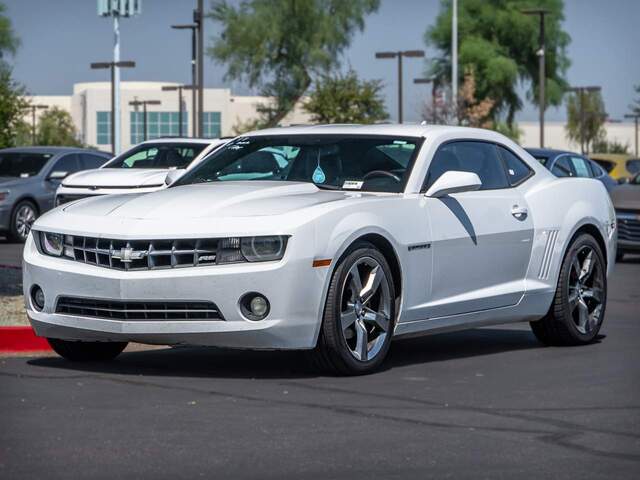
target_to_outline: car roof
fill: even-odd
[[[175,142],[184,143],[188,143],[203,144],[207,145],[221,141],[217,138],[200,138],[178,137],[162,137],[160,138],[150,139],[142,142],[138,145],[153,143],[177,143]]]
[[[79,147],[72,147],[50,146],[25,146],[23,147],[14,147],[2,149],[1,148],[0,152],[29,153],[46,153],[57,154],[73,152],[85,152],[100,153],[104,154],[105,152],[100,151],[92,149],[87,149]]]
[[[553,157],[566,154],[577,155],[582,156],[575,152],[564,150],[555,149],[539,148],[525,148],[525,150],[534,156],[540,156]]]
[[[451,133],[458,132],[461,136],[471,131],[479,132],[488,137],[499,138],[501,139],[506,138],[494,131],[474,128],[440,125],[416,124],[369,124],[365,125],[359,124],[326,124],[321,125],[308,125],[271,128],[247,133],[246,136],[279,135],[327,134],[344,135],[384,135],[414,137],[424,137],[434,133]]]

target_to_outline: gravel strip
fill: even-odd
[[[20,269],[0,267],[0,326],[15,325],[28,325],[29,323],[25,312],[22,291],[22,273]]]

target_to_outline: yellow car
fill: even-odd
[[[590,158],[604,168],[610,176],[616,180],[632,178],[638,173],[640,172],[640,159],[631,156],[626,154],[601,154],[595,153],[590,155]]]

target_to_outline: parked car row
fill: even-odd
[[[196,164],[224,141],[216,139],[168,138],[143,142],[114,158],[108,153],[87,149],[59,147],[25,147],[0,150],[0,234],[7,234],[12,241],[24,242],[36,218],[55,206],[85,197],[117,193],[145,193],[164,188],[167,173],[171,171],[174,180],[190,167]]]

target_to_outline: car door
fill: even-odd
[[[60,178],[52,178],[52,174],[55,172],[64,172],[68,175],[80,171],[81,167],[79,155],[75,153],[70,153],[64,155],[57,159],[51,168],[47,173],[44,182],[44,194],[41,200],[41,204],[44,208],[44,210],[50,210],[54,205],[55,192],[63,180]]]
[[[434,318],[514,305],[521,299],[525,289],[525,277],[532,248],[533,224],[526,200],[517,187],[534,172],[512,152],[504,147],[481,141],[453,141],[441,145],[434,156],[425,179],[423,191],[427,190],[440,175],[450,170],[474,172],[479,176],[482,186],[476,191],[452,194],[438,198],[426,198],[424,205],[432,225],[432,286],[423,305],[423,317]]]

